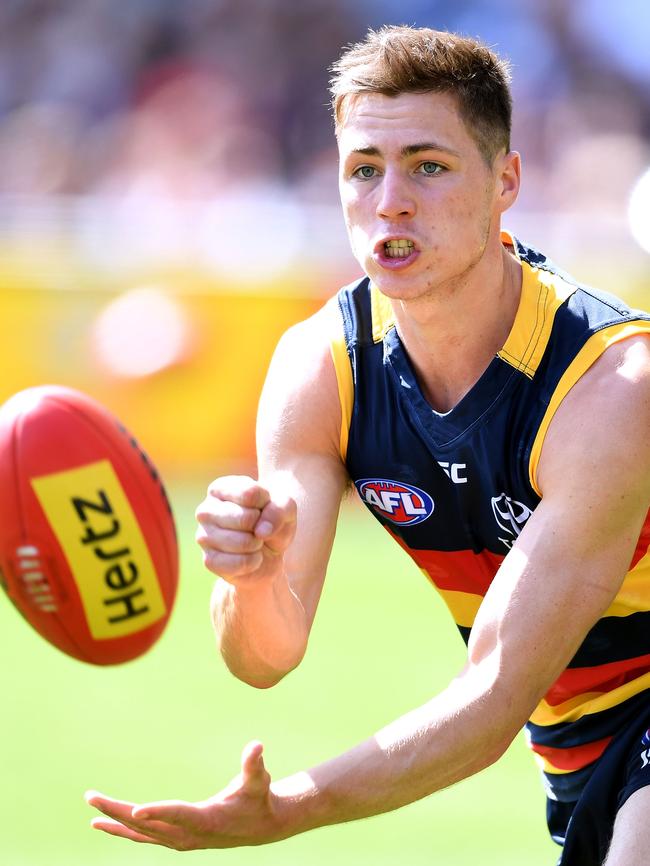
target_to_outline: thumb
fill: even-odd
[[[241,774],[242,786],[250,792],[257,791],[261,792],[269,788],[270,782],[270,777],[265,767],[263,759],[263,744],[258,741],[253,741],[245,746],[242,753],[241,764]]]
[[[296,530],[297,514],[297,508],[295,500],[287,495],[276,494],[275,499],[268,503],[262,510],[254,531],[255,535],[263,540],[265,546],[276,553],[283,553],[289,545],[292,540]]]

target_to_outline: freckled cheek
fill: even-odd
[[[437,204],[435,208],[431,209],[427,215],[426,221],[431,228],[433,237],[432,249],[440,248],[443,244],[436,244],[436,238],[449,237],[454,237],[458,240],[461,236],[468,238],[480,233],[478,228],[482,225],[481,212],[476,201],[464,196],[449,196],[445,201]]]
[[[365,215],[367,211],[367,206],[361,196],[352,192],[348,192],[345,197],[341,199],[345,218],[347,223],[363,223]]]
[[[346,192],[345,197],[341,196],[345,222],[354,253],[357,258],[366,251],[371,231],[371,221],[369,217],[367,205],[362,197],[352,192]]]
[[[351,247],[354,255],[360,261],[364,260],[368,257],[370,252],[369,245],[369,235],[361,226],[348,223],[348,229]]]
[[[351,206],[359,200],[359,194],[355,186],[351,183],[345,180],[339,180],[339,194],[341,202],[344,208]]]

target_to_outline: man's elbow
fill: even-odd
[[[282,672],[265,673],[233,670],[230,666],[229,669],[237,679],[254,688],[262,690],[269,689],[278,684],[290,671]]]
[[[231,673],[239,680],[257,689],[263,690],[271,688],[276,685],[298,666],[300,659],[289,665],[279,668],[259,664],[247,665],[242,664],[240,659],[229,659],[226,653],[221,653],[226,665]]]
[[[477,707],[484,718],[489,719],[489,724],[482,727],[480,734],[480,745],[475,754],[477,772],[495,763],[503,756],[519,733],[534,708],[523,688],[517,688],[516,684],[499,663],[495,653],[477,663],[471,659],[456,682],[462,694],[473,695]]]
[[[495,736],[489,747],[485,749],[483,764],[485,765],[480,769],[484,769],[494,764],[503,757],[522,728],[515,725],[508,724],[505,729]]]

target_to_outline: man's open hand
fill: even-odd
[[[271,779],[264,766],[261,742],[252,742],[244,748],[241,763],[241,772],[223,791],[204,801],[193,803],[181,801],[161,801],[140,805],[107,797],[95,791],[86,792],[86,801],[106,816],[93,819],[92,826],[110,834],[134,841],[165,846],[179,851],[212,848],[225,848],[261,844],[283,838],[291,833],[283,829],[276,808],[276,798],[270,790]]]

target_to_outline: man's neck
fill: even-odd
[[[413,365],[425,397],[436,411],[446,412],[452,409],[475,384],[507,339],[516,315],[521,293],[522,272],[520,263],[502,245],[492,257],[484,256],[478,266],[462,281],[453,286],[441,287],[426,298],[413,301],[394,301],[393,305],[398,332]]]

